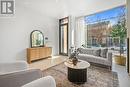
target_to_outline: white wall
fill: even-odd
[[[128,32],[127,37],[129,37],[130,40],[130,0],[127,0],[127,28]],[[130,69],[130,59],[129,61],[129,71]],[[130,51],[129,52],[129,59],[130,57]],[[130,46],[130,44],[128,45]],[[130,49],[130,47],[128,48]],[[129,41],[129,43],[130,43],[130,42]]]
[[[38,2],[36,1],[38,0],[27,1],[29,2],[22,0],[16,0],[16,12],[14,16],[12,17],[0,17],[0,61],[4,61],[19,60],[26,60],[26,48],[30,47],[30,35],[31,31],[36,30],[41,30],[44,34],[44,35],[48,37],[50,42],[50,46],[54,47],[53,48],[53,55],[59,54],[58,53],[58,21],[57,16],[56,18],[57,13],[54,7],[54,5],[47,6],[40,4],[43,3],[42,0]],[[53,9],[52,11],[49,9]],[[48,9],[46,8],[51,7]]]

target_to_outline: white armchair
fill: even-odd
[[[43,72],[41,70],[37,69],[28,69],[28,65],[27,62],[23,61],[16,61],[14,62],[0,62],[0,87],[22,87],[20,86],[25,87],[56,87],[56,84],[54,78],[50,76],[47,76],[43,77]]]
[[[21,87],[56,87],[55,81],[53,77],[51,76],[45,76],[47,77],[43,77],[37,80],[31,81],[33,82],[28,83]]]
[[[14,72],[18,72],[19,71],[28,69],[28,65],[26,61],[12,61],[10,62],[0,62],[0,75],[3,74],[11,73]]]

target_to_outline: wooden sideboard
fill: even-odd
[[[38,47],[36,48],[27,48],[27,59],[28,63],[31,63],[33,61],[45,58],[50,57],[51,57],[52,53],[52,47]]]

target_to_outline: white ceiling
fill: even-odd
[[[86,15],[101,11],[109,9],[115,7],[126,4],[126,0],[17,0],[19,1],[15,1],[20,4],[22,3],[25,6],[32,9],[37,10],[37,11],[42,13],[48,15],[52,14],[54,17],[58,17],[70,15],[79,16]]]

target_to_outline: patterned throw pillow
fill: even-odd
[[[96,49],[98,50],[93,50],[93,55],[96,56],[100,56],[101,50],[102,49]]]
[[[108,50],[106,47],[105,49],[101,49],[101,51],[100,56],[104,58],[107,58],[107,54]]]
[[[77,48],[78,52],[82,54],[83,52],[83,48],[78,48],[78,50]]]

